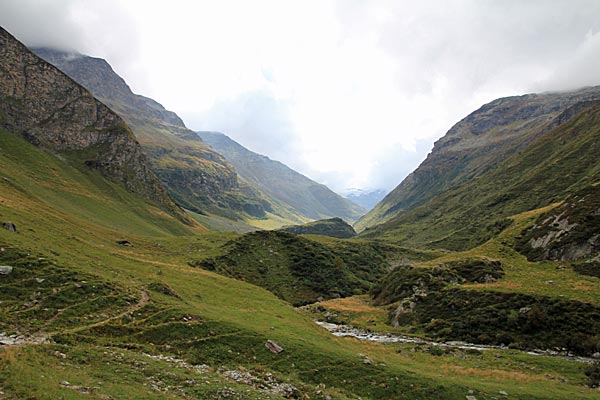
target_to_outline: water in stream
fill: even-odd
[[[449,347],[463,349],[470,349],[483,351],[490,350],[508,350],[509,348],[505,346],[496,346],[470,343],[459,341],[437,342],[415,337],[404,335],[375,333],[362,330],[351,326],[319,321],[315,320],[316,323],[329,331],[334,335],[340,337],[353,337],[360,340],[371,341],[381,343],[411,343],[442,347]],[[555,356],[579,362],[592,363],[596,360],[592,358],[575,356],[563,353],[553,350],[536,350],[532,351],[526,351],[527,354],[541,356]]]

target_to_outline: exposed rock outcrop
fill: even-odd
[[[549,212],[539,217],[535,225],[523,232],[517,243],[517,248],[531,260],[537,261],[544,260],[576,261],[600,257],[600,184],[582,189],[571,196],[561,205]]]
[[[4,224],[3,222],[3,227],[7,230],[11,232],[17,233],[17,228],[15,224],[12,222],[5,222]]]
[[[168,196],[156,176],[149,170],[139,144],[125,122],[105,105],[96,99],[85,89],[52,65],[35,55],[5,30],[0,27],[0,127],[22,136],[30,142],[50,152],[60,154],[74,161],[77,165],[99,170],[103,175],[120,182],[130,191],[140,195],[183,219],[183,213]]]

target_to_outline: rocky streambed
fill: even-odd
[[[341,337],[352,337],[361,340],[382,343],[410,343],[441,347],[476,350],[482,351],[493,350],[509,350],[508,346],[498,346],[477,344],[460,341],[437,342],[407,335],[375,333],[350,326],[315,320],[316,323],[331,332],[334,336]],[[590,364],[597,360],[596,357],[591,358],[587,357],[575,356],[567,353],[554,350],[533,350],[531,351],[525,351],[526,354],[540,356],[552,356]]]

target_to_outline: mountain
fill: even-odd
[[[387,191],[380,189],[367,190],[363,189],[349,189],[345,192],[344,197],[348,199],[354,203],[359,205],[369,212],[373,208],[387,195]]]
[[[156,204],[166,211],[184,221],[188,221],[181,209],[171,200],[156,177],[148,168],[139,144],[130,129],[120,117],[96,99],[85,89],[51,65],[32,53],[5,30],[0,28],[0,71],[1,75],[0,96],[0,126],[7,131],[18,134],[31,143],[47,151],[69,160],[77,167],[99,171],[106,177],[120,182],[128,190],[142,196],[148,201]]]
[[[365,212],[362,208],[331,191],[327,186],[317,183],[277,161],[272,160],[265,156],[250,151],[222,133],[214,132],[197,132],[200,137],[214,148],[228,160],[236,169],[243,179],[256,187],[294,213],[305,219],[294,222],[303,222],[334,217],[339,217],[351,222],[355,221]]]
[[[461,121],[437,142],[426,160],[373,210],[356,224],[363,228],[370,226],[364,233],[365,237],[385,236],[412,245],[453,249],[464,249],[481,243],[506,227],[508,216],[564,199],[571,192],[594,181],[598,167],[595,156],[597,137],[594,127],[598,106],[594,99],[600,99],[600,88],[596,87],[573,92],[530,95],[500,99],[484,106]]]
[[[313,221],[302,225],[297,225],[287,226],[280,228],[281,231],[298,234],[314,234],[328,236],[338,238],[349,238],[353,237],[357,234],[352,227],[340,218],[332,218],[330,219]]]
[[[175,113],[165,110],[163,106],[151,99],[133,93],[124,80],[114,72],[110,65],[103,59],[46,48],[34,48],[38,55],[57,67],[87,89],[101,101],[107,105],[124,119],[132,129],[142,146],[144,152],[148,158],[150,167],[163,183],[176,201],[183,207],[201,214],[215,214],[236,220],[268,218],[267,212],[272,211],[270,204],[259,192],[240,181],[234,167],[190,130],[186,128],[183,122]]]
[[[406,178],[371,211],[358,221],[355,227],[358,231],[396,218],[413,209],[424,204],[439,194],[477,177],[488,171],[500,162],[526,148],[536,139],[561,122],[561,118],[567,118],[581,107],[587,107],[587,101],[600,100],[600,87],[593,87],[571,92],[543,93],[501,98],[483,106],[460,121],[436,142],[432,151],[418,168]]]

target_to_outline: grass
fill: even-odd
[[[21,140],[4,133],[0,135],[0,221],[12,221],[17,225],[18,234],[0,228],[0,242],[13,253],[5,259],[16,267],[0,291],[6,326],[23,334],[48,334],[54,342],[49,344],[26,344],[0,347],[0,385],[7,398],[71,399],[104,395],[121,398],[279,398],[250,385],[232,381],[223,371],[248,371],[264,380],[267,373],[294,387],[298,396],[311,398],[416,399],[464,399],[471,389],[478,399],[493,399],[501,389],[523,399],[560,398],[585,400],[599,395],[582,385],[586,378],[581,365],[557,359],[519,355],[533,368],[505,365],[494,359],[431,354],[381,345],[336,338],[314,323],[312,319],[260,287],[187,265],[189,261],[222,256],[223,245],[239,236],[231,233],[209,233],[187,226],[91,172],[82,171],[51,155],[43,153]],[[39,291],[41,302],[30,324],[14,323],[32,293]],[[330,243],[352,255],[356,243],[366,254],[370,254],[367,241],[343,242],[321,237],[312,239]],[[84,281],[82,296],[75,290],[64,292],[66,298],[52,297],[53,289]],[[45,308],[74,310],[70,317],[52,322],[55,312],[45,314]],[[277,356],[265,348],[266,340],[274,340],[286,350]],[[96,303],[92,300],[100,294],[110,300],[112,293],[125,302]],[[197,373],[185,366],[208,364],[207,373]],[[405,250],[390,258],[399,263],[412,252]],[[117,239],[129,240],[133,247],[118,246]],[[92,395],[77,391],[74,386],[90,388]],[[73,307],[75,298],[84,299],[81,308]],[[44,278],[45,288],[38,288],[36,278]],[[4,289],[10,287],[22,294],[14,296]],[[364,364],[361,354],[367,355],[373,364]],[[547,376],[566,376],[566,382]],[[165,356],[183,360],[181,365]]]

